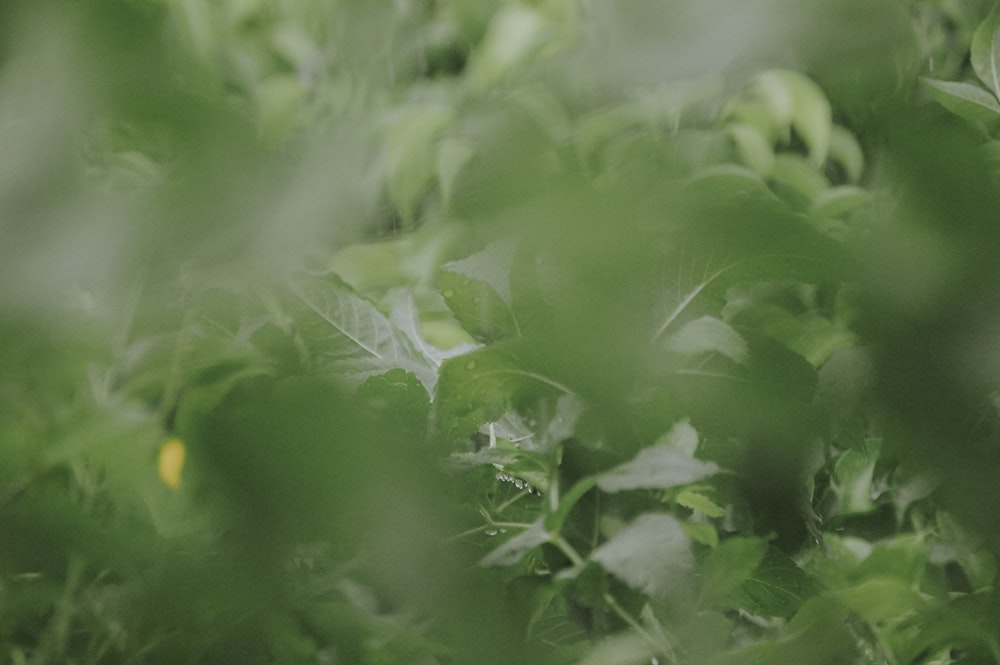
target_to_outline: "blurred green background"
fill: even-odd
[[[949,0],[678,2],[558,0],[297,0],[11,0],[0,5],[0,663],[319,663],[998,662],[996,574],[1000,416],[1000,336],[997,126],[1000,103],[979,65],[997,54],[992,2]],[[678,422],[691,422],[699,459],[724,470],[716,477],[616,494],[592,480],[662,441]],[[621,571],[645,566],[643,542],[630,542],[624,566],[606,546],[649,510],[685,524],[678,559],[698,588],[664,600]],[[174,437],[186,447],[179,487],[157,470],[162,443]],[[530,535],[507,550],[512,567],[479,566],[503,528]],[[760,599],[744,583],[769,565],[787,597]],[[550,538],[529,542],[534,519],[544,519]]]

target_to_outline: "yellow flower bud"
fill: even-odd
[[[160,450],[157,464],[159,476],[168,487],[175,489],[179,486],[185,460],[186,450],[184,443],[178,438],[171,438],[164,443]]]

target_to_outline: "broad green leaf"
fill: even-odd
[[[512,409],[529,402],[562,394],[572,394],[571,390],[553,379],[533,370],[523,359],[523,352],[529,350],[521,339],[512,339],[444,361],[436,388],[434,403],[437,426],[446,443],[454,444],[470,436],[484,424],[495,421]]]
[[[675,353],[694,355],[714,352],[723,355],[740,364],[746,361],[748,353],[747,343],[730,325],[715,317],[705,316],[688,323],[667,339],[666,348]]]
[[[436,165],[437,143],[442,132],[452,120],[452,113],[446,106],[425,105],[410,107],[398,112],[398,116],[391,119],[385,145],[386,176],[389,195],[407,226],[413,223],[419,201],[430,185],[435,175]]]
[[[292,291],[311,313],[302,316],[301,330],[304,341],[315,362],[322,368],[330,372],[360,380],[397,367],[412,372],[429,390],[433,387],[436,377],[426,358],[415,348],[409,338],[369,301],[363,298],[334,275],[321,277],[308,276],[295,279],[290,283]]]
[[[753,615],[790,617],[804,602],[819,592],[818,584],[811,578],[788,556],[772,546],[767,551],[757,568],[750,577],[729,595],[729,602],[735,607],[746,611]]]
[[[635,489],[661,489],[694,483],[717,473],[719,469],[715,463],[699,460],[683,451],[664,445],[656,445],[640,451],[634,459],[597,476],[597,485],[602,491],[610,493]]]
[[[927,85],[935,99],[950,111],[969,120],[987,123],[991,123],[1000,119],[1000,103],[995,95],[971,83],[946,81],[924,78],[921,80]]]
[[[428,423],[430,407],[427,390],[413,373],[397,368],[382,374],[370,377],[362,384],[353,398],[358,407],[360,415],[369,432],[377,432],[382,436],[397,437],[401,445],[418,445],[426,439],[428,432]]]
[[[513,263],[516,246],[516,242],[512,240],[502,240],[491,243],[483,250],[464,259],[449,262],[442,265],[443,270],[475,280],[481,281],[490,286],[508,307],[512,302],[510,283],[510,274]]]
[[[463,329],[478,341],[486,343],[498,341],[505,338],[517,336],[519,332],[516,320],[510,306],[485,282],[467,277],[443,269],[438,272],[436,281],[445,303]]]
[[[664,602],[685,600],[691,592],[694,561],[690,549],[689,539],[678,521],[670,515],[657,513],[640,516],[591,553],[591,559],[598,562],[612,574],[630,586]]]
[[[539,518],[528,528],[513,537],[494,550],[480,561],[482,566],[509,566],[517,563],[532,549],[549,541],[549,537],[544,528],[542,518]]]
[[[875,544],[861,562],[848,571],[848,578],[855,583],[871,579],[879,579],[887,577],[893,577],[903,582],[917,582],[921,580],[929,557],[928,546],[925,538],[912,535],[901,535]]]
[[[841,277],[845,261],[843,249],[835,242],[804,223],[771,194],[766,197],[745,197],[725,191],[710,199],[699,198],[691,225],[677,241],[676,253],[672,258],[676,265],[676,273],[667,275],[664,284],[665,313],[653,335],[654,340],[659,339],[682,321],[692,318],[688,311],[717,314],[721,312],[726,291],[735,284],[780,280],[793,280],[813,283]]]
[[[1000,96],[1000,10],[994,9],[987,19],[981,23],[974,33],[971,47],[970,58],[974,71],[979,78],[994,95]]]
[[[716,606],[723,601],[741,585],[745,583],[757,569],[768,549],[767,544],[762,539],[735,537],[722,542],[708,554],[702,569],[700,583],[702,603],[708,607]]]
[[[873,624],[900,618],[922,609],[926,603],[924,599],[916,589],[913,580],[901,580],[895,577],[875,577],[867,580],[855,586],[839,590],[833,593],[834,597],[848,608]]]

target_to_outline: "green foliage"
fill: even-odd
[[[52,2],[0,5],[0,276],[0,583],[0,662],[25,663],[350,663],[620,665],[656,663],[1000,663],[995,477],[1000,473],[997,333],[996,128],[1000,110],[1000,14],[984,2],[684,3],[442,0]]]

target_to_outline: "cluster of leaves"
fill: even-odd
[[[40,44],[86,47],[94,65],[41,58],[33,43],[0,33],[0,133],[24,163],[0,171],[0,213],[6,217],[3,275],[24,288],[0,298],[0,530],[0,646],[10,662],[459,663],[925,663],[1000,663],[993,486],[998,436],[995,269],[988,253],[994,196],[980,135],[934,112],[916,86],[921,57],[957,64],[969,47],[974,71],[987,86],[928,80],[936,100],[977,123],[992,85],[998,17],[975,3],[836,4],[808,17],[842,39],[847,66],[888,48],[899,70],[831,71],[829,44],[787,39],[796,56],[773,54],[775,3],[748,3],[744,9],[552,0],[533,2],[294,2],[165,0],[121,5],[57,3],[0,10]],[[798,16],[791,3],[776,3],[791,26]],[[68,209],[86,233],[62,225]],[[24,110],[61,101],[49,115]],[[948,33],[947,47],[920,38]]]

